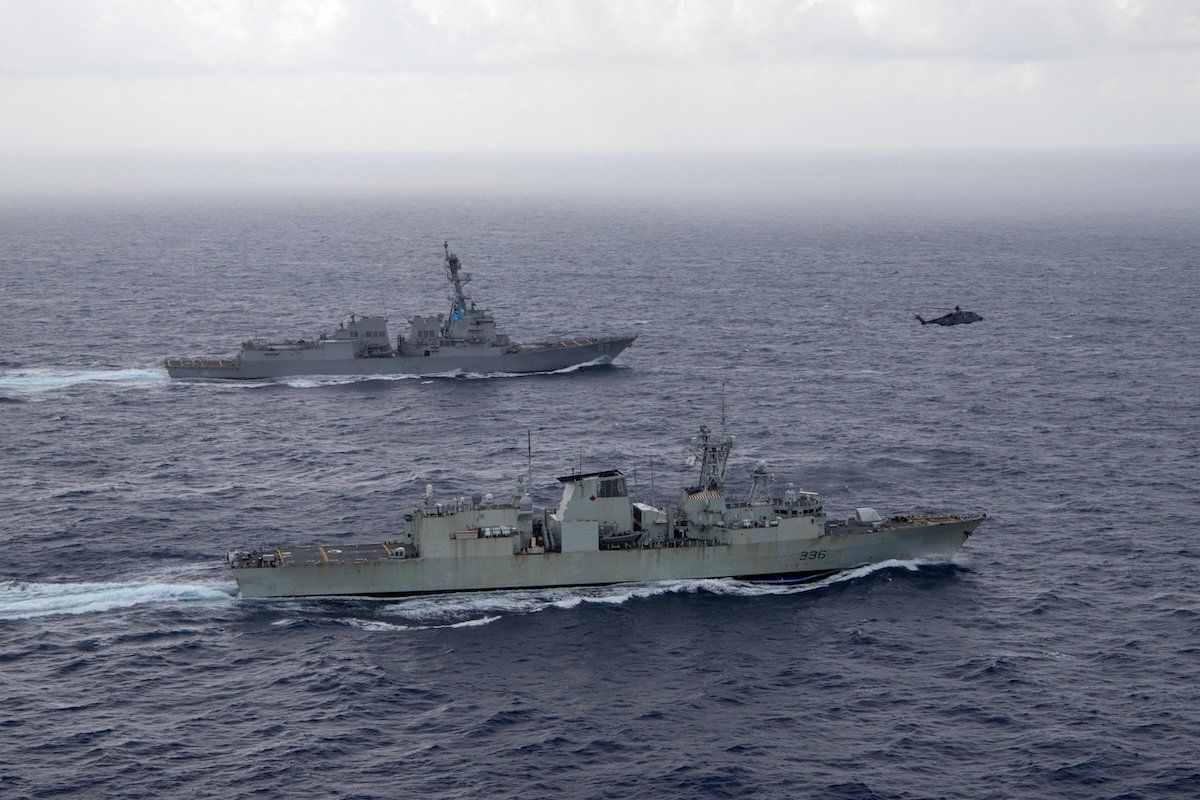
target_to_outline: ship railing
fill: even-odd
[[[242,344],[242,348],[246,350],[263,351],[277,351],[313,349],[321,347],[320,341],[301,340],[288,340],[280,342],[269,342],[257,340],[248,340]]]
[[[553,337],[540,341],[524,343],[519,345],[520,349],[525,351],[575,346],[586,346],[620,341],[634,336],[634,334],[616,335],[593,336],[583,335],[567,337]]]
[[[268,551],[255,550],[251,551],[228,551],[227,560],[230,567],[235,569],[252,568],[272,568],[280,566],[282,560],[278,551]]]
[[[209,368],[232,369],[237,368],[238,364],[237,359],[199,358],[169,358],[164,361],[168,368]]]
[[[508,507],[508,504],[501,500],[497,500],[489,504],[481,502],[476,503],[473,499],[468,498],[464,499],[454,499],[436,502],[432,505],[421,504],[413,506],[413,517],[421,517],[432,518],[452,515],[458,513],[490,508],[501,508]]]
[[[672,539],[645,539],[637,546],[643,549],[692,548],[697,547],[724,546],[729,545],[729,538],[727,534],[723,535],[716,534],[712,535],[692,537],[688,536]]]
[[[922,525],[941,524],[968,520],[983,519],[987,517],[985,512],[969,513],[936,514],[928,513],[915,513],[892,515],[885,520],[885,526]]]
[[[769,507],[773,512],[791,512],[801,514],[813,514],[820,513],[823,509],[823,502],[820,497],[803,497],[791,502],[776,498],[769,503],[761,504],[752,504],[745,500],[731,502],[728,506],[729,510],[746,510]]]
[[[873,525],[856,522],[852,519],[827,519],[822,535],[870,533],[882,530],[943,524],[973,519],[986,518],[986,514],[936,514],[910,513],[889,516],[880,523]]]

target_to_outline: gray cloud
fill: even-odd
[[[964,2],[960,0],[737,2],[524,0],[216,2],[127,2],[0,4],[0,148],[69,149],[466,150],[777,150],[832,147],[1063,145],[1200,145],[1200,8],[1193,2],[1102,0]]]
[[[1068,0],[1064,2],[964,2],[960,0],[914,0],[904,3],[873,0],[786,2],[703,2],[679,0],[595,1],[464,0],[460,2],[305,0],[290,2],[127,2],[46,2],[0,6],[0,70],[9,75],[135,74],[147,71],[417,71],[433,68],[474,70],[568,64],[688,64],[740,60],[787,64],[825,57],[865,60],[886,58],[971,59],[1011,62],[1181,49],[1200,50],[1200,8],[1193,2],[1114,0]]]

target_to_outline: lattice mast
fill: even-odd
[[[446,325],[447,331],[452,322],[461,319],[469,301],[469,297],[465,294],[464,286],[472,280],[472,274],[461,271],[461,263],[457,255],[448,250],[448,239],[444,243],[444,265],[454,289],[454,294],[448,298],[451,303],[450,313]]]
[[[775,477],[769,470],[766,460],[759,460],[751,474],[752,483],[747,500],[747,505],[771,505],[773,501],[773,492],[772,487],[775,482]]]
[[[701,425],[698,436],[693,438],[689,448],[692,459],[700,464],[700,478],[698,486],[699,491],[710,491],[723,492],[725,487],[725,475],[729,457],[735,444],[735,439],[726,433],[726,420],[727,408],[724,382],[721,397],[721,434],[714,434],[708,426]]]
[[[699,490],[723,492],[725,485],[725,474],[729,457],[735,443],[734,438],[724,433],[714,434],[708,426],[702,425],[699,430],[699,435],[693,438],[689,449],[700,466]]]

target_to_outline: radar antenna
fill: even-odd
[[[444,259],[446,268],[450,279],[455,289],[455,293],[457,297],[464,300],[467,299],[462,287],[473,279],[471,273],[460,272],[461,264],[459,257],[448,249],[448,240],[444,240]]]
[[[773,504],[773,493],[771,488],[775,481],[775,476],[769,471],[766,460],[759,460],[751,473],[752,483],[746,503],[751,506]]]
[[[722,434],[726,434],[726,420],[727,412],[726,391],[727,381],[723,381],[721,388],[721,399],[720,403],[721,419],[721,430]]]

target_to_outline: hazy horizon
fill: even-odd
[[[20,203],[37,197],[342,196],[438,196],[648,199],[811,202],[828,208],[841,204],[940,207],[951,213],[984,206],[1023,209],[1045,207],[1158,209],[1186,213],[1200,204],[1200,149],[1077,149],[850,151],[791,154],[743,154],[579,153],[519,154],[410,153],[406,154],[102,153],[30,154],[0,153],[0,199]]]

